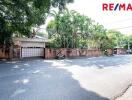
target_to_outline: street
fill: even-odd
[[[132,55],[121,55],[117,56],[105,57],[81,58],[75,59],[53,60],[46,60],[42,59],[22,61],[16,61],[0,62],[0,100],[132,100],[132,94],[131,96],[132,90]]]

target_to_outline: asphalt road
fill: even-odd
[[[126,55],[122,56],[105,57],[91,58],[74,59],[56,60],[47,60],[39,59],[35,60],[4,62],[0,62],[0,100],[132,100],[132,94],[131,96],[132,90],[132,55]]]

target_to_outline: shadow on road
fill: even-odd
[[[100,68],[109,67],[120,67],[120,65],[123,65],[131,62],[132,58],[132,56],[126,56],[122,55],[124,56],[118,56],[104,57],[90,58],[84,58],[80,60],[81,59],[71,59],[61,60],[60,62],[66,63],[65,64],[66,66],[75,65],[85,67],[92,67],[92,66]]]
[[[27,62],[14,63],[6,64],[0,64],[0,96],[1,100],[110,100],[107,98],[103,97],[96,93],[91,91],[89,91],[81,87],[78,81],[72,78],[72,74],[64,69],[61,69],[54,66],[52,62],[45,62],[41,60],[40,61],[38,60],[39,61]]]

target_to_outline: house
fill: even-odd
[[[13,58],[18,58],[33,57],[44,57],[45,53],[44,55],[45,49],[45,44],[48,40],[48,39],[37,36],[33,37],[35,38],[13,38],[13,44],[14,42],[13,51]]]
[[[122,47],[115,47],[114,50],[114,54],[120,55],[121,54],[126,54],[126,50]]]

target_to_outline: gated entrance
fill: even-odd
[[[20,39],[15,39],[15,43],[17,43],[14,45],[18,45],[19,43],[20,47],[19,45],[20,51],[20,58],[31,57],[44,57],[44,53],[45,45],[46,40],[42,39],[30,38],[25,39],[23,38],[18,38]]]
[[[42,48],[40,47],[41,48],[36,47],[38,48],[34,47],[22,47],[22,57],[43,57],[44,55],[44,48]]]

